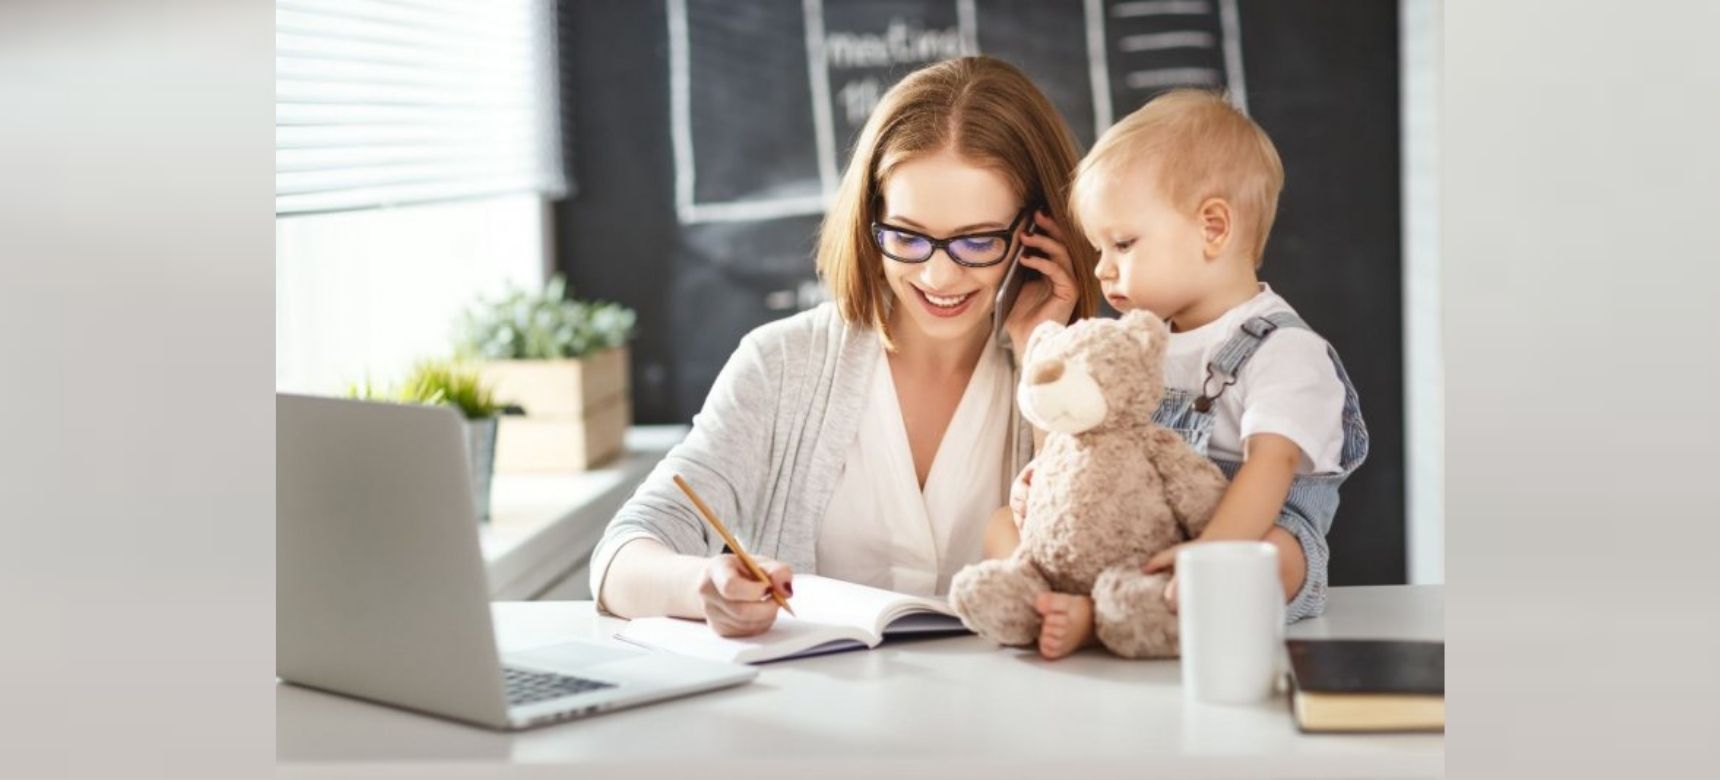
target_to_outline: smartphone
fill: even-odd
[[[1044,257],[1043,253],[1031,248],[1024,241],[1009,262],[1003,281],[999,288],[993,311],[994,325],[994,335],[999,344],[1008,345],[1009,337],[1004,326],[1010,313],[1019,297],[1022,287],[1025,283],[1043,277],[1040,272],[1019,262],[1023,253],[1031,253],[1035,257]],[[1037,234],[1038,230],[1034,215],[1030,215],[1026,233],[1030,235]]]

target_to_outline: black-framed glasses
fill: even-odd
[[[993,266],[1006,259],[1016,228],[1030,212],[1032,208],[1022,209],[1005,229],[964,234],[940,239],[912,230],[875,221],[871,225],[873,238],[881,253],[897,262],[918,263],[928,261],[937,250],[942,249],[951,260],[964,267],[981,268]]]

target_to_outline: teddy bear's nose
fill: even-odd
[[[1029,373],[1030,384],[1035,385],[1049,384],[1058,380],[1064,372],[1064,365],[1062,361],[1054,359],[1047,359],[1034,363]]]

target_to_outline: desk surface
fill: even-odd
[[[844,653],[765,665],[751,684],[525,732],[495,733],[286,685],[277,685],[277,754],[282,776],[338,775],[341,764],[363,763],[367,772],[421,776],[444,764],[575,764],[669,777],[730,764],[759,764],[790,770],[841,764],[843,776],[907,773],[934,778],[953,764],[996,765],[995,776],[1061,771],[1138,777],[1143,770],[1186,776],[1439,777],[1444,767],[1443,735],[1302,735],[1295,730],[1282,696],[1258,706],[1230,707],[1184,703],[1177,662],[1123,661],[1093,650],[1051,663],[1023,651],[996,649],[974,636],[895,642],[873,651]],[[1439,586],[1333,588],[1327,615],[1289,627],[1291,637],[1443,639],[1443,595]],[[596,616],[589,602],[501,602],[494,605],[500,644],[506,651],[556,643],[571,636],[610,637],[623,621]]]

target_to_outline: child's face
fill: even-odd
[[[1211,283],[1210,263],[1205,262],[1205,239],[1196,215],[1175,208],[1163,195],[1150,173],[1139,165],[1136,170],[1105,175],[1094,182],[1082,202],[1080,222],[1090,243],[1101,253],[1096,272],[1107,300],[1120,311],[1147,309],[1162,317],[1174,318],[1199,300]]]

